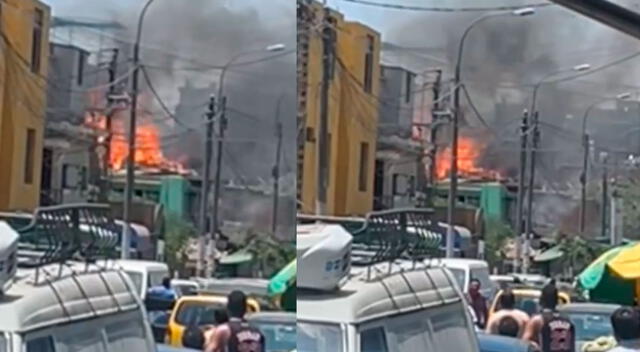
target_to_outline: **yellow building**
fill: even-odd
[[[335,52],[330,83],[328,108],[329,160],[327,201],[325,215],[346,216],[364,215],[373,209],[373,191],[380,83],[380,35],[370,28],[359,23],[346,21],[340,13],[332,10],[327,12],[335,37]],[[314,214],[317,195],[317,151],[318,129],[320,117],[321,85],[323,73],[323,61],[322,18],[326,14],[321,5],[314,1],[299,6],[298,41],[298,67],[299,71],[298,92],[298,126],[302,128],[298,148],[298,196],[300,212]]]
[[[40,194],[41,168],[45,115],[49,42],[50,8],[38,0],[2,0],[0,4],[0,81],[0,210],[31,210],[38,206]]]

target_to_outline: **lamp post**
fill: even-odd
[[[588,118],[593,108],[604,102],[612,100],[626,100],[632,97],[630,92],[625,92],[613,97],[609,97],[598,100],[587,107],[583,116],[582,123],[582,136],[583,158],[582,169],[580,177],[581,191],[581,201],[579,223],[580,234],[584,233],[586,220],[586,187],[588,174],[588,164],[590,145],[590,138],[587,131]]]
[[[454,218],[457,194],[458,172],[458,143],[460,110],[460,94],[462,60],[465,40],[472,29],[478,24],[490,18],[506,16],[515,16],[522,17],[534,14],[535,8],[522,8],[514,11],[491,13],[481,16],[474,20],[465,30],[460,40],[457,55],[454,77],[454,85],[453,104],[454,108],[452,122],[452,132],[450,179],[450,184],[448,200],[448,207],[447,216],[448,228],[446,242],[446,257],[450,258],[454,256],[454,236],[455,232],[454,227],[455,220]]]
[[[277,52],[282,51],[287,47],[283,44],[277,43],[258,50],[253,50],[242,52],[231,58],[223,67],[220,75],[218,91],[219,107],[220,114],[219,114],[217,143],[215,181],[214,186],[212,217],[212,235],[215,236],[218,230],[219,222],[218,222],[221,179],[223,141],[227,123],[226,114],[226,98],[224,95],[224,83],[225,75],[229,67],[233,65],[240,58],[247,55],[263,52]]]
[[[574,71],[577,72],[583,72],[588,70],[592,67],[588,64],[582,64],[559,70],[550,73],[542,77],[534,87],[531,105],[531,120],[530,129],[524,133],[532,132],[532,138],[528,139],[532,142],[527,143],[527,150],[524,154],[528,154],[529,162],[529,177],[527,190],[526,194],[522,193],[527,199],[527,214],[524,231],[525,241],[523,255],[523,265],[522,270],[525,274],[528,270],[529,262],[529,256],[528,252],[530,246],[529,242],[532,231],[533,202],[535,178],[536,151],[535,150],[539,141],[538,116],[537,105],[537,97],[539,89],[543,84],[548,83],[549,78],[560,74]],[[523,205],[524,199],[518,199],[519,204],[518,209],[524,209]],[[521,225],[519,224],[518,231],[520,236],[522,234]],[[517,248],[520,248],[520,240],[518,237],[517,244]],[[522,215],[518,213],[519,219],[522,219]]]
[[[140,47],[144,18],[150,6],[155,0],[148,0],[145,4],[139,16],[137,28],[137,32],[133,55],[133,64],[134,68],[132,76],[132,92],[130,112],[128,147],[128,154],[126,168],[126,184],[123,220],[124,224],[121,245],[121,259],[129,259],[131,227],[131,210],[133,198],[133,192],[135,185],[135,147],[138,91],[139,79]]]

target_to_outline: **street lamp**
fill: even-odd
[[[128,153],[126,169],[126,179],[123,221],[124,223],[121,244],[121,255],[122,259],[128,259],[130,247],[131,223],[131,210],[133,198],[133,190],[135,186],[135,150],[136,128],[138,87],[139,83],[140,49],[140,44],[142,37],[143,22],[148,9],[155,0],[148,0],[145,4],[139,16],[137,30],[136,40],[134,45],[133,60],[134,69],[132,75],[132,95],[131,99],[129,128]]]
[[[629,100],[633,95],[629,92],[625,92],[612,97],[608,97],[600,99],[589,105],[585,111],[582,122],[582,136],[583,156],[582,171],[580,176],[581,192],[581,200],[579,224],[580,233],[584,233],[586,220],[586,190],[589,152],[590,148],[590,138],[587,132],[587,128],[588,118],[593,108],[604,102],[614,100]]]
[[[469,24],[465,30],[460,40],[457,55],[454,77],[454,87],[453,102],[454,108],[452,122],[452,138],[451,153],[450,182],[447,217],[448,227],[446,243],[446,257],[450,258],[454,256],[454,217],[457,194],[458,172],[458,142],[460,109],[460,99],[461,71],[464,46],[465,41],[472,28],[476,25],[490,18],[508,16],[525,17],[535,13],[535,8],[523,8],[512,11],[491,13],[479,17]]]
[[[216,164],[212,214],[211,235],[215,238],[218,231],[219,197],[220,199],[221,176],[223,149],[223,141],[227,123],[226,116],[226,98],[224,95],[224,81],[227,70],[241,58],[248,55],[264,52],[279,52],[285,49],[287,45],[280,43],[276,43],[259,49],[240,52],[234,56],[222,67],[220,75],[218,91],[218,128],[217,145]],[[202,201],[201,205],[204,209],[201,213],[200,223],[206,224],[205,218],[207,213],[206,208],[209,190],[209,177],[204,177],[201,192]],[[205,160],[210,160],[211,149],[205,148]],[[200,262],[199,267],[202,268],[204,259],[202,254],[203,249],[201,248]],[[203,237],[207,230],[204,225],[200,232]],[[208,125],[208,130],[213,131],[212,125]],[[212,138],[208,132],[207,139]],[[203,246],[202,238],[199,246]],[[208,123],[213,124],[213,119]],[[205,174],[209,175],[207,170]],[[204,169],[208,170],[208,166]]]

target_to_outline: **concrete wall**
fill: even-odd
[[[50,58],[49,79],[50,83],[47,96],[47,119],[50,121],[66,121],[71,122],[82,121],[82,119],[87,99],[86,93],[81,92],[90,86],[89,81],[90,73],[87,69],[88,65],[88,53],[82,49],[68,45],[52,43],[50,47]]]
[[[3,31],[10,43],[2,41],[0,53],[0,84],[2,97],[0,101],[0,210],[33,210],[39,204],[43,142],[43,133],[45,122],[46,92],[48,68],[50,8],[37,0],[7,0],[2,2],[2,10],[0,22]],[[42,33],[39,53],[33,53],[33,29],[35,24],[36,8],[42,15]],[[31,159],[27,163],[27,138],[29,129],[34,132]],[[32,57],[38,57],[40,64],[39,70],[32,71]],[[26,177],[28,169],[32,177],[29,182]]]
[[[396,127],[406,131],[410,131],[413,117],[413,110],[417,94],[416,90],[415,75],[413,72],[398,67],[382,65],[381,70],[380,113],[380,125],[383,129]]]

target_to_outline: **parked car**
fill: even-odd
[[[248,318],[249,323],[260,330],[265,337],[266,343],[266,352],[287,352],[296,348],[297,339],[296,320],[296,314],[287,312],[261,312],[250,315]]]
[[[492,335],[481,332],[477,334],[480,352],[532,352],[536,351],[533,345],[520,339],[497,335]]]
[[[611,316],[615,310],[621,306],[615,304],[593,303],[570,303],[558,308],[559,312],[574,323],[576,338],[576,351],[581,351],[584,344],[588,342],[593,341],[601,337],[606,337],[613,336],[613,329],[611,323]]]
[[[471,280],[476,279],[480,281],[482,294],[489,299],[492,299],[496,292],[498,287],[491,281],[490,276],[489,266],[487,262],[483,260],[459,258],[448,258],[446,259],[438,259],[437,262],[441,266],[450,270],[463,293],[467,293]]]
[[[516,299],[516,308],[521,310],[530,315],[535,315],[540,311],[539,300],[541,293],[541,289],[531,288],[516,288],[511,290],[514,294]],[[490,308],[489,315],[501,309],[500,304],[500,298],[504,290],[500,290],[496,295]],[[571,302],[570,296],[563,292],[559,292],[558,294],[560,306]]]
[[[196,296],[186,296],[182,297],[176,302],[173,310],[169,318],[167,332],[167,343],[175,347],[182,347],[182,342],[183,334],[187,326],[198,325],[198,326],[209,325],[217,325],[215,310],[225,310],[227,303],[227,297],[218,295],[198,295]],[[250,297],[247,301],[247,312],[252,313],[259,312],[260,308],[259,303]]]

